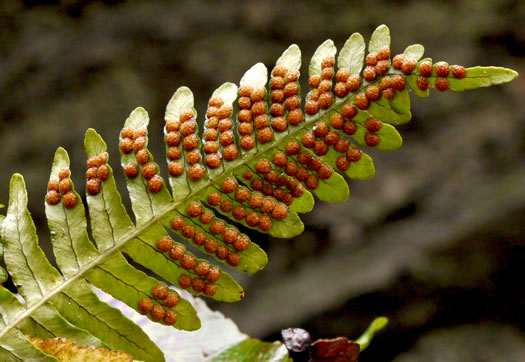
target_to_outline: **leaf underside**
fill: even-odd
[[[135,360],[164,361],[163,353],[140,328],[117,309],[99,300],[89,285],[94,285],[155,322],[189,331],[199,329],[201,324],[195,308],[175,290],[168,290],[170,297],[156,293],[169,283],[186,289],[194,295],[211,297],[219,301],[234,302],[244,298],[243,288],[218,263],[250,274],[262,270],[268,261],[266,253],[244,233],[248,227],[283,239],[301,234],[304,228],[299,214],[312,210],[315,198],[330,202],[343,202],[350,196],[346,177],[358,180],[370,179],[375,173],[373,161],[362,149],[368,147],[389,151],[401,147],[402,139],[395,127],[411,119],[409,90],[420,96],[428,96],[430,87],[442,90],[462,91],[509,82],[518,76],[514,70],[494,67],[465,68],[435,63],[424,73],[423,47],[417,44],[405,48],[402,64],[390,59],[390,31],[382,24],[371,36],[366,55],[364,38],[358,33],[351,35],[339,53],[331,39],[324,42],[314,54],[308,68],[310,90],[303,100],[298,82],[301,68],[301,51],[297,45],[290,46],[277,61],[271,72],[260,62],[244,73],[239,85],[225,83],[212,94],[203,121],[198,124],[192,91],[183,86],[175,92],[166,109],[164,135],[169,176],[166,184],[148,148],[148,113],[142,108],[135,109],[126,121],[120,135],[120,153],[134,218],[127,213],[117,187],[104,140],[95,130],[89,129],[85,135],[87,208],[90,216],[91,236],[88,232],[85,206],[71,181],[69,156],[62,147],[57,150],[51,171],[45,207],[58,269],[51,265],[40,248],[34,223],[27,208],[27,194],[23,177],[15,173],[11,180],[9,204],[5,218],[0,215],[0,240],[7,270],[17,288],[17,295],[4,288],[0,288],[0,353],[3,360],[56,360],[32,344],[26,336],[44,339],[65,338],[78,344],[127,351]],[[127,257],[153,272],[155,277],[133,267]],[[207,257],[199,260],[193,252],[197,249]],[[275,353],[280,354],[283,346],[275,346]],[[250,350],[252,346],[247,339],[245,349]],[[336,60],[339,69],[334,77]],[[3,282],[8,274],[0,273]]]

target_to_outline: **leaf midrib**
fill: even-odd
[[[110,256],[124,247],[127,242],[137,237],[150,227],[160,221],[167,215],[185,203],[187,199],[192,198],[211,185],[215,185],[214,180],[218,181],[231,174],[237,167],[250,163],[272,148],[277,148],[282,144],[287,142],[296,134],[302,131],[308,125],[319,120],[340,105],[360,92],[365,87],[361,86],[361,88],[355,92],[351,93],[344,98],[344,101],[335,102],[328,108],[324,110],[320,110],[312,119],[307,120],[305,114],[305,121],[300,125],[295,127],[287,136],[280,139],[267,145],[263,145],[253,156],[239,160],[240,162],[232,161],[221,175],[217,175],[215,179],[210,179],[199,187],[193,190],[181,200],[176,202],[174,200],[171,205],[159,213],[147,222],[138,227],[136,227],[134,231],[124,235],[116,242],[114,246],[108,249],[90,262],[82,267],[77,274],[58,286],[46,295],[38,302],[19,315],[15,320],[7,325],[0,333],[0,339],[13,328],[24,319],[29,316],[37,309],[74,282],[78,280],[82,277],[90,270],[106,260]]]

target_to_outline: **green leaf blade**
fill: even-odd
[[[362,35],[358,33],[353,33],[345,43],[339,54],[337,62],[339,68],[344,68],[348,69],[351,74],[359,75],[363,69],[365,57],[366,47],[364,39]]]
[[[368,48],[369,52],[377,52],[383,47],[390,47],[391,40],[389,28],[383,24],[376,28],[372,34],[369,44]]]

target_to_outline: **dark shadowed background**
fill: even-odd
[[[269,239],[261,234],[250,234],[269,252],[268,268],[254,276],[238,275],[247,297],[236,304],[212,304],[237,322],[243,331],[268,340],[279,338],[280,328],[298,326],[308,329],[315,338],[343,335],[355,339],[375,316],[386,315],[392,321],[361,357],[360,361],[520,361],[525,357],[525,297],[523,264],[525,253],[525,83],[523,75],[511,84],[457,94],[432,92],[427,99],[412,98],[413,122],[399,128],[405,140],[401,150],[391,153],[373,152],[377,177],[367,182],[350,181],[351,199],[338,205],[318,202],[313,212],[304,215],[305,234],[291,240]],[[525,2],[512,0],[424,1],[304,1],[180,2],[171,1],[95,2],[2,0],[0,4],[0,203],[7,204],[10,174],[20,171],[26,178],[32,212],[44,247],[50,244],[43,204],[52,157],[58,145],[66,148],[72,159],[73,180],[82,191],[85,157],[82,137],[89,126],[98,130],[109,144],[110,159],[119,178],[117,136],[125,119],[136,106],[146,107],[151,118],[151,151],[160,160],[164,151],[161,139],[164,108],[174,91],[183,84],[193,90],[200,115],[211,92],[225,81],[238,82],[245,70],[260,60],[270,67],[291,42],[302,48],[304,65],[318,45],[329,37],[340,47],[353,32],[361,32],[367,40],[375,27],[385,22],[391,29],[394,55],[410,44],[423,43],[428,57],[464,65],[500,65],[525,73]],[[121,192],[127,195],[120,176]]]

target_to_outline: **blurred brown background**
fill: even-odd
[[[350,181],[351,198],[341,205],[318,202],[313,212],[304,216],[306,233],[291,240],[267,239],[260,234],[251,234],[269,253],[270,265],[256,276],[237,276],[247,292],[244,301],[230,305],[213,305],[235,320],[243,331],[264,339],[279,339],[279,329],[296,325],[308,329],[315,338],[344,335],[355,339],[375,316],[386,315],[392,322],[361,357],[360,361],[517,361],[525,359],[525,330],[523,267],[525,252],[525,82],[522,76],[510,84],[458,94],[431,92],[429,99],[412,98],[413,122],[400,128],[405,141],[402,149],[393,153],[372,152],[377,170],[375,179],[364,182]],[[0,2],[0,148],[0,203],[6,204],[11,173],[22,172],[27,181],[31,209],[44,245],[49,243],[43,205],[46,183],[55,148],[64,146],[73,160],[73,179],[82,190],[84,166],[83,135],[88,127],[96,128],[108,142],[113,166],[118,170],[117,135],[125,119],[136,106],[146,107],[152,119],[150,133],[161,137],[164,108],[175,89],[184,84],[193,90],[200,113],[211,92],[225,81],[238,82],[245,70],[260,60],[270,67],[290,43],[297,43],[303,51],[304,65],[320,43],[330,37],[340,47],[352,32],[361,32],[367,40],[375,27],[385,22],[391,28],[393,53],[402,52],[407,45],[420,42],[434,61],[445,60],[452,64],[505,66],[525,74],[525,2],[508,0],[343,2],[339,1],[232,1],[218,2],[132,1],[97,2],[4,0]],[[163,146],[152,138],[151,151],[161,159]]]

